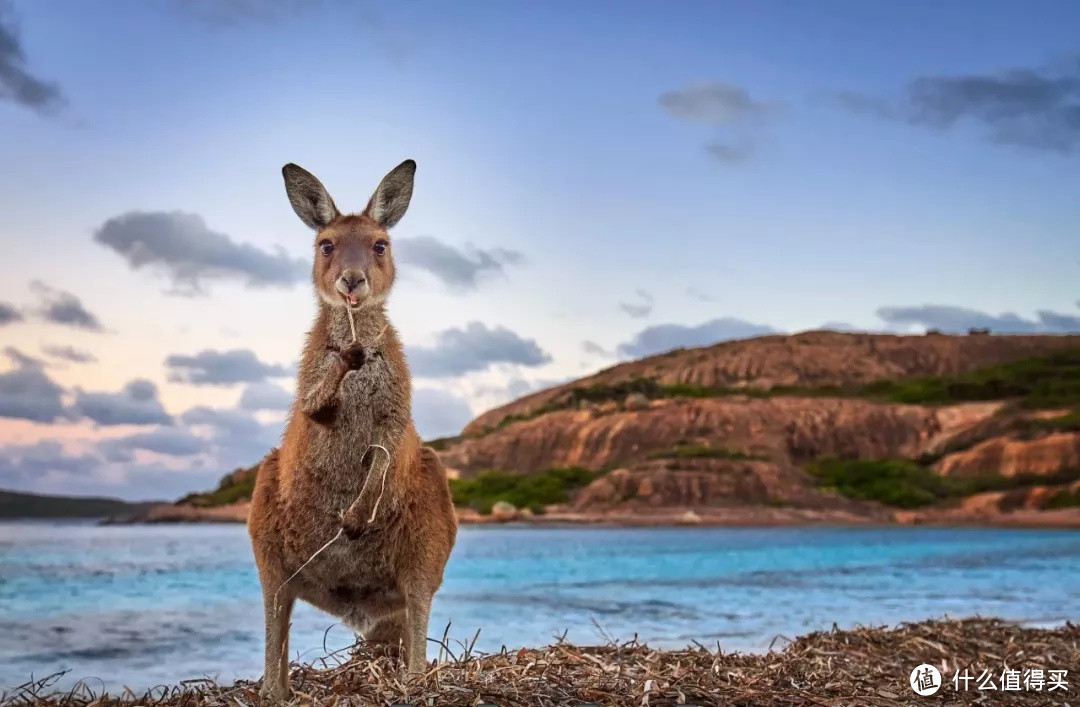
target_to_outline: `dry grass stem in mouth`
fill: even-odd
[[[456,657],[445,641],[432,640],[450,660],[433,665],[426,674],[408,679],[394,660],[371,652],[364,644],[329,655],[313,664],[294,664],[292,671],[293,704],[326,706],[407,704],[470,707],[483,702],[505,707],[561,707],[586,701],[610,707],[664,707],[681,703],[764,707],[932,704],[1047,705],[1075,704],[1080,681],[1080,627],[1070,624],[1054,629],[1037,629],[995,619],[929,620],[890,628],[862,628],[816,632],[786,643],[781,649],[763,654],[728,653],[702,646],[680,650],[656,650],[634,641],[582,648],[562,641],[543,649],[506,650],[490,655],[479,654],[466,642]],[[86,684],[66,692],[50,692],[56,675],[18,687],[8,695],[2,707],[134,707],[139,704],[166,707],[235,707],[261,704],[258,682],[243,681],[227,686],[208,680],[157,688],[141,696],[128,692],[115,696],[94,693]],[[952,675],[965,669],[977,678],[984,669],[992,672],[999,687],[1002,669],[1068,670],[1069,691],[1001,691],[955,690]],[[910,671],[924,662],[940,669],[944,684],[934,697],[918,697],[909,686]]]

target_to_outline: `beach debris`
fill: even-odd
[[[931,704],[930,699],[914,693],[913,669],[933,665],[940,673],[940,688],[931,700],[934,705],[1075,705],[1080,687],[1080,626],[1068,623],[1058,628],[1033,628],[997,619],[978,619],[934,620],[888,628],[834,629],[807,634],[783,645],[782,650],[756,654],[730,653],[700,645],[682,650],[656,650],[635,641],[581,648],[561,640],[546,648],[506,650],[486,655],[475,650],[475,637],[453,652],[445,634],[439,643],[445,662],[433,663],[425,674],[408,679],[392,657],[372,654],[362,643],[292,669],[293,705],[434,705],[456,707],[489,704],[501,707],[561,707],[585,702],[608,707],[663,707],[680,704],[768,707]],[[0,698],[0,707],[229,707],[262,705],[258,682],[241,681],[227,687],[210,681],[188,681],[172,687],[159,687],[141,696],[128,692],[114,696],[94,692],[87,681],[61,693],[53,690],[57,675],[24,684]],[[1044,676],[1041,688],[1006,689],[1000,677],[1016,671]],[[953,682],[956,676],[978,676],[993,675],[996,690],[979,689],[977,680]],[[1065,681],[1067,689],[1048,690],[1052,670]]]

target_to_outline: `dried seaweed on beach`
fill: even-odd
[[[348,656],[331,656],[315,664],[294,664],[291,679],[295,705],[390,705],[394,704],[470,706],[486,703],[507,707],[543,707],[591,703],[614,706],[655,707],[678,704],[763,706],[941,704],[1055,705],[1080,703],[1080,626],[1070,624],[1054,629],[1029,628],[1000,620],[966,619],[903,624],[895,628],[864,628],[815,632],[764,654],[727,653],[700,645],[686,650],[655,650],[634,641],[587,648],[559,642],[545,649],[504,650],[494,655],[478,655],[465,646],[458,655],[444,642],[438,642],[441,661],[422,676],[407,680],[395,661],[370,654],[361,644]],[[193,681],[143,694],[99,695],[83,685],[69,692],[51,693],[47,679],[22,686],[0,700],[3,707],[38,705],[42,707],[244,707],[261,704],[258,682],[242,681],[227,687],[208,681]],[[1067,671],[1068,690],[1002,690],[1001,674],[1003,670]],[[943,684],[935,696],[919,697],[908,684],[911,670],[924,662],[940,670]],[[990,673],[998,690],[978,689],[974,679],[965,690],[954,687],[953,674],[965,672],[975,677]]]

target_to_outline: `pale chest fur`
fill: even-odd
[[[386,358],[376,351],[369,355],[364,367],[347,373],[340,386],[340,401],[329,424],[316,425],[309,452],[310,463],[329,469],[348,470],[357,464],[371,444],[379,444],[391,449],[395,448],[404,431],[399,421],[400,411],[395,408],[400,405],[398,389],[401,383],[396,378]]]
[[[385,454],[368,453],[372,445],[382,445],[393,455],[411,422],[410,385],[408,373],[400,356],[394,354],[401,349],[394,332],[380,312],[378,317],[357,315],[357,341],[365,344],[366,360],[360,368],[347,373],[338,387],[338,403],[328,418],[320,422],[308,421],[308,442],[300,461],[304,476],[330,494],[356,495],[374,460],[379,470],[385,462]],[[338,310],[339,315],[326,322],[325,345],[309,347],[302,363],[303,381],[314,380],[334,363],[335,352],[326,350],[326,346],[341,349],[353,342],[352,333],[343,310]],[[301,385],[299,395],[306,394],[305,385]]]

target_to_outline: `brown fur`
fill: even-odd
[[[288,624],[293,604],[298,597],[340,618],[368,639],[402,648],[410,672],[425,668],[428,614],[456,536],[456,523],[445,471],[433,450],[422,447],[411,418],[411,381],[400,341],[386,318],[384,302],[395,276],[386,227],[400,218],[411,194],[412,174],[409,170],[404,206],[391,199],[379,210],[379,195],[402,198],[391,178],[410,162],[389,174],[363,214],[341,216],[315,178],[290,164],[285,172],[290,199],[302,219],[317,228],[313,277],[320,308],[303,350],[296,396],[281,446],[266,457],[258,472],[248,527],[263,589],[266,626],[266,662],[263,693],[279,700],[288,696]],[[360,345],[353,345],[346,299],[338,283],[350,272],[361,272],[368,282],[352,312]],[[345,533],[288,582],[285,581],[344,526]],[[387,454],[371,445],[382,445],[391,454],[383,491],[381,481]],[[324,240],[334,244],[331,255],[322,253]],[[379,241],[388,243],[382,255],[373,249]],[[377,502],[379,508],[371,525],[367,522]]]

